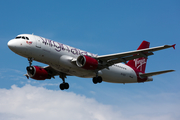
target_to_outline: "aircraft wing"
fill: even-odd
[[[51,74],[49,75],[53,77],[55,76],[60,74],[61,73],[57,71],[50,66],[45,66],[47,67],[42,67],[49,73],[47,74]]]
[[[120,53],[114,54],[112,54],[99,56],[95,59],[97,59],[101,62],[104,63],[98,68],[100,69],[107,68],[112,65],[118,63],[122,62],[126,63],[127,61],[132,60],[138,58],[144,57],[146,58],[151,55],[153,55],[153,52],[160,50],[166,49],[172,47],[175,49],[175,46],[176,44],[172,45],[167,45],[161,46],[150,48],[143,49],[132,51]]]
[[[61,75],[67,76],[71,76],[71,75],[61,72],[60,72],[56,70],[50,66],[45,66],[47,67],[43,67],[54,79],[54,76],[58,76],[56,75],[63,76]]]

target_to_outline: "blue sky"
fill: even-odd
[[[13,1],[8,0],[4,1],[0,1],[0,34],[1,65],[0,70],[0,118],[9,120],[22,119],[53,119],[61,118],[67,120],[72,119],[103,120],[120,119],[125,120],[134,119],[139,120],[143,119],[152,120],[160,119],[169,120],[179,120],[180,116],[179,112],[180,108],[180,94],[179,55],[180,51],[179,46],[180,40],[180,2],[177,0],[158,0],[160,1],[134,0],[97,0],[85,1],[81,0],[75,1],[71,0],[65,1],[54,0],[48,1],[38,0],[19,0]],[[90,52],[101,55],[116,53],[135,50],[143,40],[149,41],[152,47],[168,44],[177,44],[176,50],[171,49],[155,52],[155,55],[149,57],[146,72],[150,72],[162,70],[173,69],[177,72],[154,76],[154,82],[135,84],[119,84],[105,83],[94,85],[90,79],[86,79],[75,77],[68,77],[67,81],[70,85],[70,89],[66,91],[60,91],[58,86],[62,81],[57,76],[56,79],[42,81],[28,80],[23,76],[26,72],[26,67],[28,63],[27,59],[17,55],[8,49],[7,42],[22,33],[34,34],[60,42]],[[33,65],[44,65],[34,61]],[[19,113],[23,110],[23,114]]]

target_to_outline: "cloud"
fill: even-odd
[[[130,119],[140,120],[144,119],[149,120],[157,120],[161,119],[166,120],[177,120],[180,118],[179,113],[179,102],[172,103],[169,98],[165,103],[160,103],[158,98],[162,98],[175,97],[177,95],[173,94],[164,94],[157,96],[158,95],[152,96],[145,96],[146,99],[150,99],[148,102],[142,100],[138,102],[139,99],[134,99],[136,104],[131,103],[127,103],[127,107],[123,106],[118,106],[106,105],[96,101],[96,100],[82,95],[76,94],[72,92],[49,90],[45,88],[41,87],[36,87],[28,84],[20,88],[14,85],[9,89],[0,89],[0,119],[9,120],[30,120],[34,119],[43,120],[55,119],[70,120],[118,120],[132,120]],[[149,101],[158,99],[158,103],[154,103],[157,101],[149,102]]]
[[[24,87],[20,88],[13,85],[11,89],[10,90],[4,89],[0,89],[0,97],[1,95],[0,102],[0,119],[17,120],[28,120],[37,119],[42,120],[40,119],[47,120],[51,119],[76,120],[106,120],[110,120],[114,118],[118,118],[122,115],[119,112],[113,111],[112,107],[108,105],[104,105],[100,103],[93,99],[87,98],[84,96],[78,95],[74,93],[71,92],[57,91],[48,90],[44,88],[40,87],[36,87],[29,85],[25,85]]]

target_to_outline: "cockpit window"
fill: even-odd
[[[21,37],[22,36],[18,36],[14,39],[20,39]]]
[[[24,36],[18,36],[14,39],[22,39],[20,38],[24,39],[29,40],[29,38]]]

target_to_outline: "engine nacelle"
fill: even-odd
[[[97,69],[98,65],[98,61],[95,59],[91,57],[84,55],[82,55],[78,57],[76,62],[77,66],[88,70],[93,70]]]
[[[36,66],[29,66],[25,69],[27,69],[27,72],[30,78],[38,80],[44,80],[48,78],[48,72],[44,69],[40,67]]]

